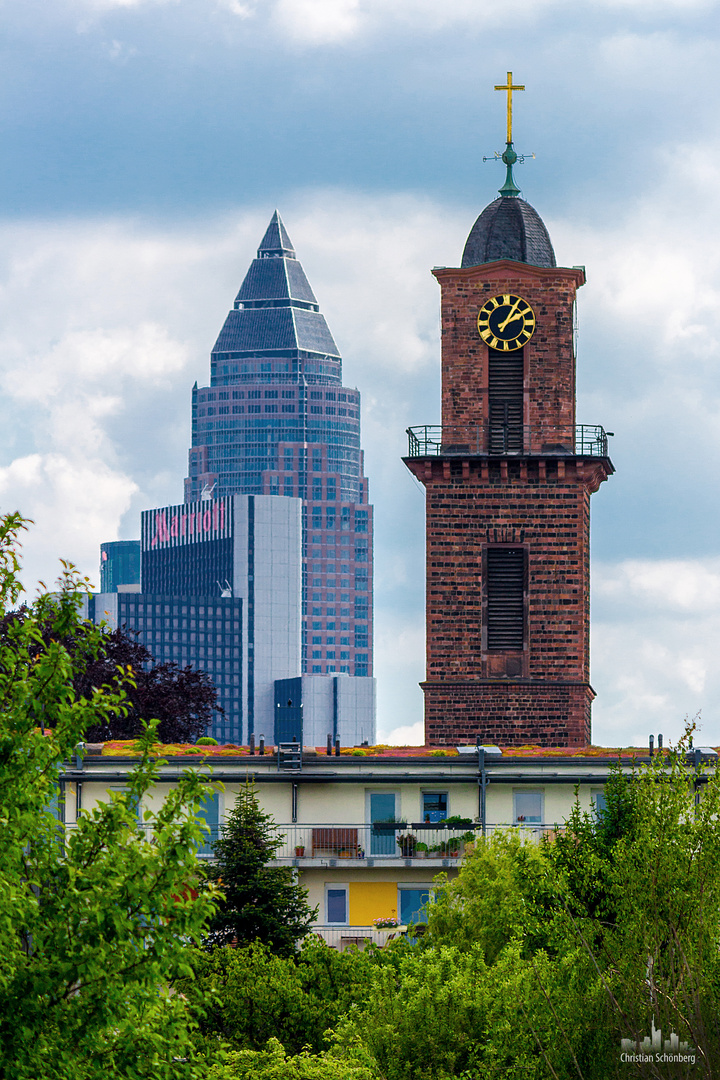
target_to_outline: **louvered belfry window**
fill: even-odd
[[[523,451],[523,386],[524,370],[523,349],[508,353],[489,349],[488,393],[489,397],[489,452],[493,454],[517,453]]]
[[[486,610],[487,650],[492,651],[521,651],[524,646],[524,601],[526,574],[526,550],[521,547],[491,547],[486,549]]]

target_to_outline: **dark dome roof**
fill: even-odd
[[[519,198],[501,196],[488,205],[477,219],[467,239],[461,264],[463,268],[505,259],[548,268],[556,267],[555,255],[546,227],[538,214],[530,204]]]

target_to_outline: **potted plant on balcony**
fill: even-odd
[[[459,857],[460,839],[451,836],[451,838],[441,841],[438,847],[438,849],[442,857]]]
[[[299,858],[304,856],[305,849],[303,845],[297,845],[295,848],[295,856]]]
[[[445,819],[444,825],[449,828],[459,828],[468,829],[473,823],[471,818],[458,815],[454,815]]]
[[[396,841],[401,850],[401,853],[404,858],[415,858],[417,847],[417,838],[411,833],[404,833],[397,836]]]
[[[389,929],[394,929],[398,927],[399,923],[397,918],[391,917],[379,917],[373,920],[373,924],[376,930]]]

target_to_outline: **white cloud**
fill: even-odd
[[[75,563],[98,587],[98,539],[116,539],[118,521],[129,506],[131,497],[137,488],[131,479],[112,469],[98,458],[80,459],[57,453],[46,453],[18,458],[0,470],[0,505],[3,511],[18,510],[35,523],[23,540],[23,572],[21,577],[29,593],[34,592],[38,579],[51,586],[60,572],[60,558]]]
[[[595,596],[603,601],[605,609],[611,604],[618,610],[655,610],[682,618],[690,614],[700,616],[713,612],[720,614],[720,557],[702,560],[627,560],[611,568],[596,564],[593,570]]]
[[[395,746],[414,746],[423,745],[425,740],[424,733],[424,725],[421,720],[411,725],[398,727],[390,731],[384,739],[379,739],[379,742]]]
[[[384,35],[396,31],[406,34],[435,34],[449,28],[490,30],[506,26],[509,20],[522,20],[526,29],[535,25],[543,19],[563,12],[577,17],[577,4],[572,0],[467,0],[455,0],[448,4],[440,4],[435,0],[341,0],[213,0],[101,0],[67,0],[71,9],[85,12],[96,17],[118,10],[133,10],[173,5],[205,14],[213,7],[244,20],[253,17],[260,26],[266,19],[276,33],[301,46],[340,46],[362,37]],[[700,15],[712,9],[715,0],[592,0],[587,6],[588,18],[595,13],[622,14],[639,19],[642,23],[664,17]],[[622,35],[618,33],[617,52],[622,52]]]
[[[720,666],[716,660],[720,646],[720,558],[690,560],[627,560],[615,565],[601,564],[594,567],[594,604],[596,612],[592,625],[592,682],[600,693],[594,707],[595,741],[607,744],[643,744],[651,732],[675,739],[681,734],[684,717],[702,713],[702,741],[720,742]]]
[[[392,27],[409,29],[414,33],[434,33],[449,27],[488,28],[506,25],[509,20],[524,19],[526,24],[537,22],[543,15],[565,10],[577,13],[575,0],[482,0],[456,0],[449,4],[440,4],[435,0],[359,0],[277,0],[273,10],[273,21],[280,30],[298,41],[313,45],[337,44],[362,34],[386,32]],[[712,8],[714,0],[594,0],[589,7],[597,11],[623,11],[641,16],[651,14],[655,18],[664,13],[701,13]]]
[[[361,29],[363,13],[360,0],[277,0],[273,13],[273,21],[284,32],[297,39],[317,44],[338,42],[354,35]]]
[[[115,9],[133,9],[146,6],[149,7],[163,6],[171,4],[179,6],[182,0],[71,0],[73,7],[89,8],[92,11],[103,12]]]

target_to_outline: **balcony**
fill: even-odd
[[[462,824],[389,822],[338,824],[321,823],[277,825],[278,834],[282,841],[273,860],[274,864],[304,868],[338,866],[401,866],[424,864],[430,869],[455,865],[480,837],[517,828],[526,840],[552,839],[563,829],[562,825],[521,821],[513,823],[489,823],[484,827],[477,821],[464,819]],[[223,825],[209,822],[197,854],[204,861],[214,858],[214,844],[223,836]],[[151,841],[153,833],[151,824],[138,823],[138,834]],[[77,828],[76,823],[58,822],[59,832],[68,836]]]
[[[302,824],[277,825],[284,842],[275,855],[276,864],[305,868],[335,866],[345,867],[382,865],[389,866],[425,865],[430,869],[456,865],[465,853],[483,833],[482,824],[468,820],[460,825],[422,823]],[[546,835],[550,838],[557,834],[558,826],[524,822],[515,824],[486,825],[485,833],[517,827],[527,839],[537,840]]]
[[[373,926],[367,925],[329,924],[315,923],[310,934],[317,936],[329,946],[341,951],[353,947],[361,951],[370,944],[382,947],[390,941],[400,937],[407,932],[407,926],[399,924],[396,928],[380,930]]]
[[[447,456],[578,456],[600,458],[608,458],[608,434],[600,425],[575,425],[574,436],[566,428],[557,429],[541,426],[536,429],[529,426],[509,423],[485,423],[462,427],[431,425],[408,428],[408,457]]]

